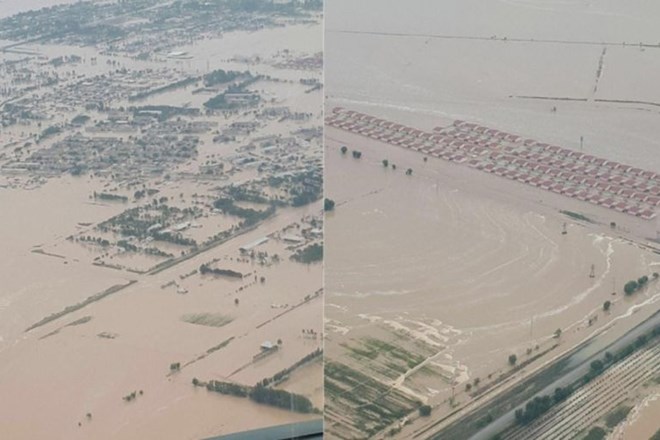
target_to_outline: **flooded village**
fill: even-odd
[[[0,20],[0,223],[5,251],[0,261],[3,285],[0,289],[0,394],[21,396],[18,402],[3,398],[0,438],[200,438],[320,417],[323,402],[322,377],[323,225],[322,188],[322,58],[320,2],[146,2],[82,2],[22,13]],[[50,391],[45,393],[25,383],[40,383]]]
[[[335,203],[326,217],[326,387],[326,436],[339,439],[389,438],[402,439],[647,439],[657,434],[658,368],[658,319],[660,254],[658,212],[657,102],[660,88],[640,78],[635,87],[624,77],[657,71],[657,35],[650,19],[660,12],[655,6],[592,3],[443,1],[441,6],[425,0],[381,9],[377,18],[366,13],[376,2],[353,3],[337,0],[326,9],[326,196]]]

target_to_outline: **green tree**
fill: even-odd
[[[634,280],[627,282],[624,287],[624,291],[626,295],[630,295],[636,291],[639,287],[638,282]]]
[[[335,203],[332,199],[326,198],[325,197],[324,204],[324,211],[326,211],[326,212],[334,210],[335,204]]]
[[[427,417],[431,415],[431,411],[432,409],[430,405],[423,405],[419,407],[419,412],[420,416],[425,417]]]
[[[408,168],[406,171],[406,175],[412,175],[413,171],[411,168]]]
[[[389,162],[388,159],[383,159],[382,162],[383,166],[387,168],[389,166]]]
[[[608,300],[603,303],[603,310],[607,312],[608,311],[610,310],[611,305],[611,301]]]
[[[517,360],[517,356],[515,354],[511,354],[508,359],[509,364],[513,366],[514,365],[516,364]]]
[[[349,149],[345,146],[342,146],[340,149],[340,150],[342,154],[346,154],[348,150]]]

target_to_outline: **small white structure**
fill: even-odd
[[[305,241],[304,237],[297,235],[287,234],[289,235],[284,235],[280,238],[286,242],[295,243],[301,243]]]
[[[268,237],[263,237],[259,239],[247,244],[240,247],[239,250],[242,252],[248,252],[252,250],[254,248],[258,246],[267,242],[268,241]]]

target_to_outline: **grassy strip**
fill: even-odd
[[[289,378],[291,373],[302,366],[310,362],[319,357],[323,355],[323,351],[320,347],[314,351],[295,363],[291,366],[285,369],[280,371],[270,378],[265,378],[259,383],[264,386],[274,385],[278,385],[285,381]]]
[[[243,398],[248,398],[257,403],[276,407],[294,412],[307,413],[319,412],[308,398],[304,396],[283,390],[267,388],[260,384],[253,387],[227,382],[212,380],[205,383],[193,378],[192,382],[194,386],[205,386],[208,391],[215,392],[226,395]]]
[[[71,306],[67,306],[66,308],[59,312],[54,313],[32,325],[25,330],[25,333],[51,322],[71,313],[81,309],[108,296],[124,289],[132,285],[138,281],[132,280],[126,284],[113,286],[97,294],[91,296],[81,302]]]
[[[595,223],[594,221],[587,217],[581,214],[575,212],[564,210],[562,210],[559,212],[570,217],[577,220],[584,221],[590,223]]]

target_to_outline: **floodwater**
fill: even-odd
[[[345,314],[332,307],[327,310],[328,318],[351,322],[357,327],[368,324],[356,318],[362,314],[406,320],[434,319],[461,333],[460,342],[448,352],[470,367],[470,377],[482,377],[503,367],[509,352],[522,352],[548,339],[557,328],[562,328],[566,339],[572,334],[588,335],[587,320],[597,316],[599,326],[623,313],[637,301],[621,298],[624,281],[657,271],[660,257],[627,242],[559,218],[553,210],[508,198],[500,193],[518,190],[517,186],[504,186],[499,180],[435,160],[423,164],[421,155],[327,129],[326,166],[328,170],[327,193],[339,206],[328,216],[326,278],[329,303],[349,310]],[[363,151],[363,159],[357,161],[338,152],[341,142]],[[401,169],[414,168],[413,177],[384,167],[379,163],[384,157]],[[660,286],[653,285],[644,295],[644,300],[660,301]],[[614,303],[612,314],[603,314],[600,308],[607,299]],[[568,223],[566,235],[561,234],[564,222]],[[588,277],[593,264],[594,278]]]
[[[191,273],[202,263],[226,256],[237,257],[239,247],[280,229],[308,214],[320,211],[318,204],[307,208],[283,211],[260,228],[157,275],[141,276],[76,263],[74,257],[60,258],[30,253],[26,245],[65,236],[70,225],[80,221],[93,221],[108,214],[94,206],[97,211],[92,215],[60,195],[61,204],[51,210],[59,221],[48,225],[38,222],[22,224],[22,234],[4,235],[7,251],[2,261],[2,274],[13,273],[8,286],[3,276],[3,349],[0,353],[0,393],[5,396],[21,396],[16,399],[2,399],[2,434],[15,438],[38,438],[54,434],[66,438],[142,438],[158,434],[165,438],[195,438],[306,419],[310,417],[209,393],[191,386],[192,378],[230,380],[250,385],[283,369],[315,350],[321,341],[302,338],[302,329],[321,331],[321,296],[292,310],[281,318],[276,317],[283,311],[270,304],[297,304],[321,287],[321,266],[309,267],[286,261],[276,266],[262,267],[245,263],[243,269],[265,277],[267,283],[222,281],[196,275],[181,281],[180,276]],[[138,283],[103,300],[30,332],[23,333],[25,328],[39,319],[115,284],[123,284],[129,279],[138,279]],[[232,317],[233,321],[220,328],[189,324],[181,319],[184,314],[218,313]],[[234,372],[249,363],[263,341],[283,340],[283,348],[269,357],[239,372]],[[171,362],[189,362],[232,336],[233,341],[226,347],[187,367],[174,376],[167,376]],[[12,200],[16,217],[29,219],[39,212],[24,193],[24,206]],[[320,371],[309,371],[305,383],[318,385],[310,388],[310,394],[317,394],[321,383]],[[121,398],[135,390],[145,390],[137,402],[125,403]],[[33,192],[42,197],[50,190],[62,190],[60,181]],[[174,279],[189,293],[177,294],[175,288],[160,287]],[[88,322],[73,326],[66,325],[87,316],[93,318]],[[273,245],[267,250],[282,253],[282,245]],[[86,412],[94,414],[91,423],[85,420]],[[22,283],[26,286],[17,290],[13,283]],[[240,305],[234,305],[234,297],[240,297]],[[1,196],[16,195],[3,190]],[[12,226],[5,216],[3,225]],[[274,318],[271,323],[256,327]]]
[[[532,1],[420,0],[383,8],[374,0],[359,2],[337,0],[328,5],[326,23],[326,72],[328,97],[339,104],[380,116],[396,115],[399,122],[435,119],[459,119],[475,122],[579,150],[582,135],[584,151],[647,169],[660,170],[657,152],[660,142],[654,131],[659,117],[657,105],[649,105],[597,102],[597,98],[660,103],[660,88],[652,79],[660,64],[660,32],[655,24],[660,5],[648,2]],[[585,101],[560,101],[515,98],[519,96],[580,99]],[[600,80],[596,81],[599,62],[604,46],[606,50]],[[639,41],[656,47],[639,47]]]
[[[0,395],[16,397],[0,399],[0,438],[21,439],[47,438],[94,439],[134,438],[193,439],[319,417],[255,404],[247,400],[220,395],[192,385],[192,379],[232,381],[249,386],[292,365],[321,346],[323,295],[315,295],[322,288],[322,265],[304,265],[289,260],[288,244],[274,238],[257,250],[280,254],[282,262],[268,266],[239,260],[239,248],[321,212],[321,202],[301,208],[282,209],[258,228],[159,273],[151,275],[94,266],[91,261],[101,252],[65,240],[135,204],[95,203],[91,194],[108,190],[108,181],[100,177],[54,178],[32,185],[26,175],[0,175],[0,238],[3,244],[0,266]],[[289,48],[297,55],[321,52],[320,25],[292,26],[249,33],[239,32],[211,40],[199,40],[184,49],[193,55],[192,61],[140,61],[100,55],[92,48],[32,45],[28,48],[43,57],[78,54],[84,59],[81,64],[63,66],[59,72],[64,77],[73,72],[88,77],[109,72],[108,59],[131,69],[171,67],[182,77],[218,68],[247,70],[297,82],[297,91],[287,83],[256,85],[267,90],[279,105],[316,116],[305,124],[321,124],[321,92],[305,94],[299,78],[320,77],[320,72],[277,69],[269,64],[280,51]],[[228,182],[173,178],[169,183],[150,178],[144,183],[177,201],[182,193],[189,202],[196,192],[212,199],[215,187]],[[322,370],[316,363],[302,367],[278,387],[308,396],[318,408],[322,406]],[[210,133],[201,136],[200,156],[190,163],[175,166],[171,172],[198,172],[198,166],[212,156],[231,156],[238,145],[213,145]],[[107,297],[29,332],[25,329],[45,317],[114,286],[124,285],[131,281],[135,283]],[[252,277],[238,281],[191,274],[215,258],[228,266],[265,279],[263,283]],[[201,242],[234,224],[234,219],[210,216],[187,232]],[[185,316],[205,313],[228,318],[228,324],[218,327],[186,323]],[[180,105],[191,100],[191,88],[181,89],[147,102]],[[156,263],[157,259],[116,257],[107,260],[143,269]],[[301,125],[268,123],[258,135],[287,134]],[[263,342],[283,341],[280,349],[261,360],[253,361]],[[26,138],[35,127],[22,126],[6,130],[9,142]],[[261,57],[261,64],[232,63],[227,59],[241,55]],[[258,177],[256,169],[234,174],[236,182]],[[66,121],[80,111],[71,107],[58,116]],[[134,191],[117,182],[110,182],[128,196]],[[121,397],[142,390],[135,401],[125,402]],[[180,362],[182,371],[170,375],[170,364]],[[219,129],[234,119],[219,119]],[[316,337],[307,336],[302,330],[313,330]]]
[[[488,175],[432,158],[424,163],[422,155],[332,128],[326,128],[326,195],[337,203],[326,224],[327,357],[361,367],[342,347],[366,335],[394,334],[402,329],[426,344],[431,337],[445,342],[431,363],[452,372],[454,384],[496,376],[508,370],[507,356],[515,352],[519,360],[559,342],[542,363],[600,330],[621,333],[659,309],[660,287],[657,282],[630,299],[621,295],[624,282],[659,271],[660,256],[627,240],[644,242],[657,236],[657,222],[643,222]],[[477,123],[655,171],[660,171],[658,127],[660,88],[648,75],[660,69],[660,34],[655,23],[660,11],[658,4],[584,1],[416,1],[384,7],[374,0],[359,2],[337,0],[326,7],[326,112],[338,105],[427,131],[458,119]],[[410,393],[431,403],[438,417],[449,412],[450,383],[439,381]],[[584,212],[606,226],[612,220],[625,226],[616,232],[600,226],[578,224],[559,214],[560,209]],[[359,161],[339,153],[341,144],[364,153]],[[397,165],[397,171],[382,166],[384,158]],[[613,303],[610,313],[602,311],[605,300]],[[559,340],[552,337],[557,328],[562,330]]]
[[[660,388],[656,384],[649,393],[635,406],[624,423],[617,430],[615,439],[632,440],[651,438],[660,431],[657,422],[657,416],[660,412]]]

